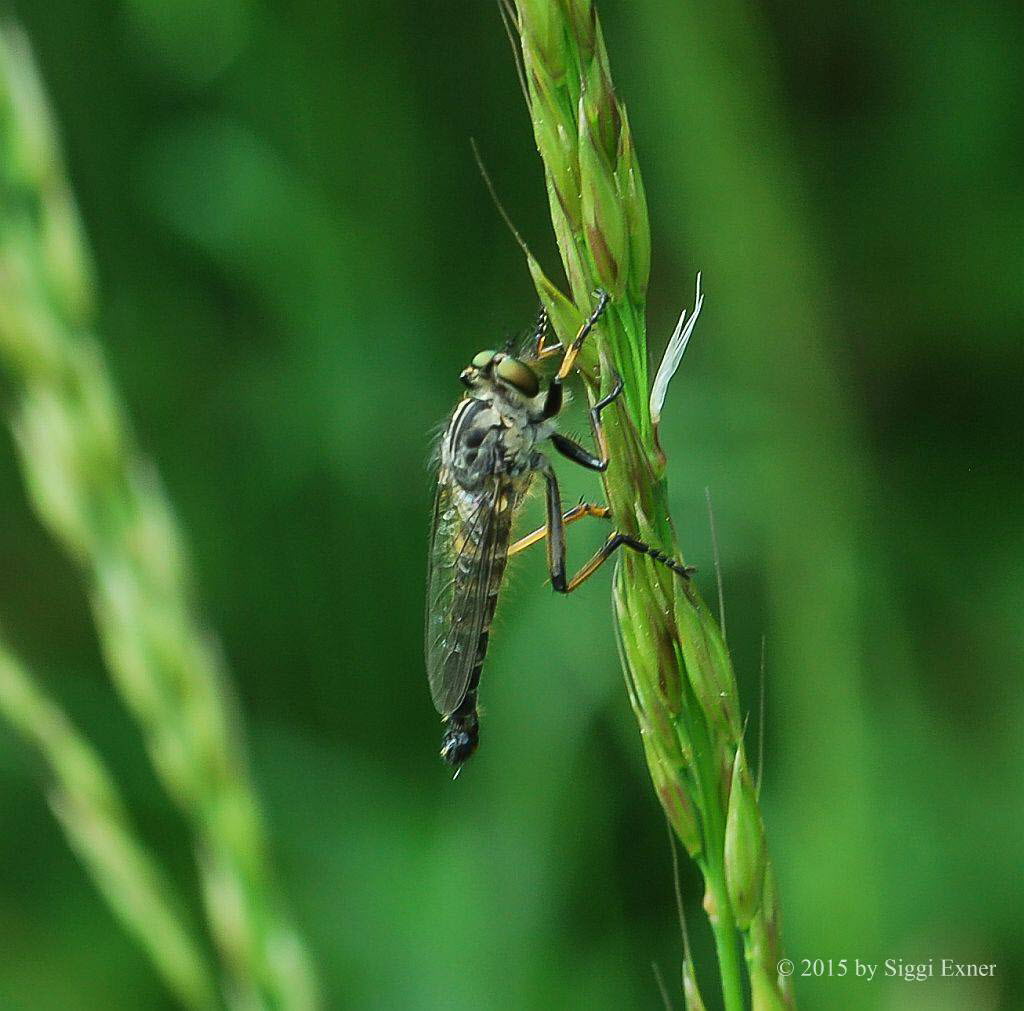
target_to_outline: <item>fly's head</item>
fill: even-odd
[[[485,350],[476,355],[469,366],[461,373],[460,380],[471,390],[478,394],[482,392],[503,395],[508,399],[517,400],[522,398],[531,399],[539,394],[539,380],[537,374],[529,365],[507,352]]]

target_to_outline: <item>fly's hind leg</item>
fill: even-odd
[[[563,528],[588,516],[606,519],[610,517],[612,511],[606,506],[601,506],[582,501],[562,514],[562,522]],[[516,541],[509,549],[508,553],[510,557],[541,541],[548,535],[548,524],[546,523],[535,530]]]
[[[553,587],[560,592],[564,591],[566,586],[565,566],[566,556],[565,531],[561,505],[560,491],[554,470],[549,460],[543,454],[535,453],[531,462],[534,470],[542,471],[546,484],[546,543],[549,574]]]
[[[555,589],[567,594],[576,589],[594,574],[604,562],[610,558],[619,547],[626,547],[650,557],[685,579],[689,579],[696,568],[685,565],[635,537],[619,532],[613,532],[608,538],[605,543],[585,565],[561,588],[556,585]]]

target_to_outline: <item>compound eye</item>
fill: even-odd
[[[497,377],[513,386],[527,397],[532,397],[537,395],[539,388],[538,378],[531,368],[515,358],[507,357],[499,362],[495,370]]]
[[[481,370],[485,368],[490,364],[496,353],[494,350],[486,350],[480,352],[473,358],[471,363],[473,367]]]

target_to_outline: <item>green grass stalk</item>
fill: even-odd
[[[141,455],[93,334],[93,284],[77,212],[67,183],[48,106],[25,38],[9,24],[0,32],[0,362],[14,390],[13,428],[31,503],[49,530],[80,565],[87,581],[100,642],[113,682],[142,729],[157,775],[192,826],[207,917],[225,968],[228,1003],[244,1008],[311,1008],[318,1004],[309,958],[276,893],[268,861],[266,835],[229,696],[227,671],[214,639],[198,618],[183,543],[154,467]]]
[[[33,677],[0,641],[0,714],[38,750],[50,768],[53,781],[48,800],[71,845],[116,915],[145,950],[168,987],[186,1008],[213,1009],[221,1006],[215,975],[205,950],[189,926],[184,903],[170,885],[160,867],[135,834],[126,807],[111,773],[89,743],[82,737],[59,706],[38,687]]]
[[[615,93],[600,23],[591,0],[520,0],[506,9],[521,44],[522,68],[536,143],[543,162],[552,224],[569,288],[563,294],[528,253],[530,275],[561,339],[570,338],[592,307],[594,290],[603,287],[612,301],[580,366],[592,402],[610,388],[611,365],[624,378],[625,394],[605,415],[611,463],[604,477],[605,492],[618,528],[682,559],[669,511],[665,459],[656,436],[663,389],[652,406],[646,340],[646,296],[651,252],[647,203],[627,114]],[[706,911],[715,937],[722,994],[727,1011],[743,1009],[748,985],[755,1010],[792,1006],[792,995],[775,968],[780,954],[777,901],[757,795],[745,758],[741,712],[732,661],[718,625],[696,587],[645,557],[626,552],[617,559],[613,598],[623,669],[655,790],[674,830],[704,875]],[[692,964],[686,958],[683,985],[689,1007],[700,1006]],[[746,950],[746,975],[740,953],[741,938]]]

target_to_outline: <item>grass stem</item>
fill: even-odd
[[[560,337],[567,340],[591,309],[596,288],[604,289],[612,300],[580,365],[591,402],[609,390],[614,372],[624,380],[624,396],[604,415],[610,462],[604,477],[605,493],[617,528],[682,561],[669,510],[666,461],[656,434],[664,395],[703,301],[699,285],[694,312],[685,328],[682,318],[671,356],[655,380],[653,404],[647,366],[646,297],[651,251],[647,203],[628,116],[614,89],[601,25],[592,0],[518,0],[511,21],[518,34],[534,138],[542,160],[553,228],[567,282],[567,294],[546,276],[528,250],[527,261],[534,283]],[[779,957],[778,910],[756,790],[747,767],[735,673],[722,629],[694,586],[648,558],[629,554],[618,559],[613,592],[618,641],[628,690],[655,789],[674,831],[705,876],[705,906],[715,935],[723,999],[728,1011],[742,1011],[745,988],[738,943],[743,936],[754,1008],[791,1006],[790,990],[774,969]],[[684,992],[690,1008],[701,1004],[687,954],[684,960]]]

